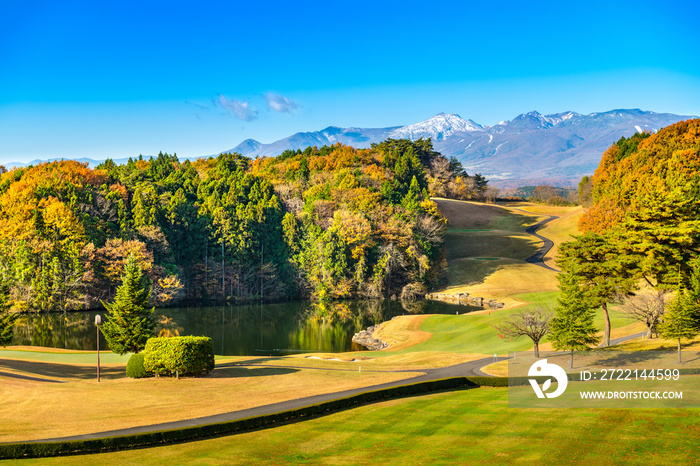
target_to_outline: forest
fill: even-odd
[[[483,199],[488,181],[479,175],[469,176],[456,159],[448,159],[433,150],[431,140],[388,140],[364,150],[338,144],[285,152],[276,157],[249,159],[233,152],[181,163],[175,154],[160,153],[157,157],[131,159],[121,166],[109,159],[93,169],[76,161],[62,161],[0,171],[0,305],[18,311],[42,312],[97,308],[114,297],[128,257],[133,256],[151,283],[151,305],[166,306],[182,302],[195,303],[234,302],[242,300],[311,298],[321,300],[362,297],[418,296],[443,283],[445,264],[443,244],[444,220],[430,196],[464,199]]]
[[[583,179],[580,189],[583,198],[590,206],[579,221],[579,228],[589,236],[600,235],[616,246],[618,255],[629,257],[639,275],[652,285],[677,286],[679,279],[684,283],[690,275],[692,266],[700,257],[700,120],[695,119],[677,123],[661,130],[656,134],[638,133],[628,138],[622,138],[604,153],[601,162],[592,179]]]
[[[584,177],[579,187],[579,195],[588,208],[580,218],[579,227],[583,234],[560,246],[557,264],[564,273],[559,276],[562,303],[568,303],[584,317],[588,311],[581,307],[602,308],[606,325],[604,345],[610,342],[609,305],[633,296],[641,289],[652,290],[659,296],[671,292],[675,295],[662,319],[658,314],[649,329],[659,323],[662,335],[678,339],[679,351],[681,338],[690,338],[700,330],[700,202],[700,119],[678,122],[655,133],[638,133],[628,138],[621,138],[606,151],[592,178]]]

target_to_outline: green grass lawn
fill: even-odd
[[[423,343],[395,352],[386,351],[391,354],[424,351],[439,351],[463,353],[503,354],[514,351],[524,351],[532,348],[532,341],[525,336],[515,340],[499,339],[497,330],[493,327],[513,313],[532,307],[544,306],[552,309],[556,306],[558,292],[532,293],[515,296],[524,301],[529,301],[534,303],[520,309],[494,311],[490,313],[470,314],[456,316],[448,315],[434,315],[427,317],[421,326],[421,330],[432,333],[431,338]],[[613,309],[609,312],[611,316],[611,325],[613,329],[626,326],[636,321]],[[602,332],[604,326],[602,311],[598,311],[593,322]]]
[[[697,440],[700,433],[700,417],[697,409],[654,410],[550,409],[516,409],[507,407],[507,389],[479,388],[388,401],[293,424],[244,434],[171,446],[103,454],[39,460],[22,460],[21,464],[192,464],[402,464],[624,464],[691,464],[697,461]]]
[[[26,360],[39,362],[69,364],[82,365],[96,365],[97,355],[95,351],[58,352],[50,351],[46,351],[46,348],[37,348],[37,350],[27,350],[5,349],[0,348],[0,359]],[[101,364],[122,364],[126,365],[131,354],[119,355],[110,351],[100,351],[100,360]]]

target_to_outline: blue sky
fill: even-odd
[[[248,137],[269,143],[298,131],[313,131],[329,126],[383,127],[416,123],[441,112],[456,113],[488,126],[532,110],[549,113],[572,110],[583,114],[626,107],[688,115],[700,115],[700,7],[695,1],[479,2],[462,1],[384,2],[378,0],[346,2],[94,2],[0,2],[0,163],[59,157],[119,158],[166,151],[184,157],[213,154],[233,147]]]

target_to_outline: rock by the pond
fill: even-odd
[[[357,333],[352,337],[352,341],[367,348],[367,349],[375,351],[385,349],[389,344],[373,337],[373,334],[376,329],[375,325],[361,331]]]
[[[469,293],[456,293],[452,294],[444,293],[431,293],[425,295],[425,299],[439,301],[467,306],[485,307],[492,310],[504,308],[504,303],[497,302],[496,300],[487,300],[481,297],[474,296],[470,296]]]

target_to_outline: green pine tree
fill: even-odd
[[[129,352],[137,353],[144,349],[148,339],[154,335],[155,321],[153,317],[154,308],[147,309],[146,305],[150,297],[150,291],[145,284],[141,269],[138,265],[134,256],[130,255],[127,260],[121,286],[117,290],[115,300],[111,303],[103,303],[109,313],[102,327],[102,331],[112,351],[119,354],[124,354]]]
[[[0,286],[0,345],[4,347],[11,343],[13,338],[14,322],[20,314],[9,312],[7,303],[9,294],[9,285],[3,282]]]
[[[559,286],[561,293],[559,300],[559,305],[555,310],[555,317],[551,320],[549,339],[556,350],[571,351],[570,368],[573,368],[573,351],[578,350],[585,350],[599,342],[599,337],[596,336],[597,330],[593,322],[596,304],[583,291],[575,274],[560,274],[558,278],[560,282]]]
[[[585,291],[593,307],[602,309],[605,327],[603,341],[603,346],[609,346],[610,342],[611,327],[608,304],[614,301],[617,296],[627,294],[634,288],[635,282],[632,270],[633,266],[633,259],[629,256],[620,252],[619,243],[623,240],[618,236],[611,234],[601,234],[589,232],[581,236],[574,237],[574,240],[560,245],[557,263],[563,272],[576,275],[576,280]]]
[[[698,322],[697,309],[692,298],[693,293],[685,289],[681,289],[678,293],[677,297],[672,302],[663,317],[663,321],[659,326],[660,333],[664,338],[677,340],[678,344],[678,362],[681,363],[681,345],[682,339],[692,339],[700,333],[700,326]]]

